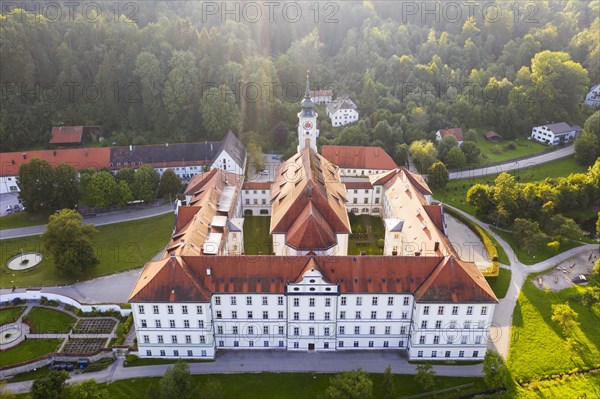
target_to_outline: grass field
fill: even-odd
[[[222,388],[222,399],[273,399],[277,398],[296,399],[316,398],[321,397],[328,386],[332,374],[294,373],[250,373],[245,374],[194,375],[193,380],[199,393],[203,384],[210,380],[218,382]],[[143,378],[117,381],[107,385],[110,399],[131,399],[144,398],[147,391],[157,391],[159,378]],[[422,392],[420,386],[416,384],[412,375],[394,375],[397,396],[412,395]],[[482,392],[486,388],[481,378],[449,377],[439,377],[436,389],[441,389],[469,383],[475,383],[475,388]],[[381,398],[381,388],[382,374],[370,374],[373,384],[374,399]]]
[[[507,363],[510,371],[517,382],[526,382],[566,372],[576,368],[591,367],[600,363],[600,335],[597,330],[600,323],[600,308],[596,306],[590,310],[577,301],[568,302],[573,310],[578,313],[580,326],[574,328],[571,335],[577,344],[577,350],[571,353],[566,344],[565,338],[557,324],[551,320],[552,309],[550,305],[565,303],[571,295],[575,294],[582,287],[575,287],[556,292],[546,292],[535,287],[530,281],[538,274],[531,274],[527,279],[519,296],[513,315],[513,325],[511,333],[511,343]]]
[[[24,310],[25,308],[24,306],[21,306],[17,307],[12,307],[8,308],[0,309],[0,326],[6,324],[11,323],[17,320],[18,318]]]
[[[264,255],[269,255],[273,252],[272,247],[272,238],[269,233],[270,229],[270,217],[264,216],[245,216],[244,221],[244,250],[246,255],[258,255],[260,251]]]
[[[22,362],[39,357],[45,354],[53,352],[57,350],[62,341],[61,339],[29,339],[16,346],[4,351],[0,352],[0,367]]]
[[[482,154],[487,157],[487,164],[501,162],[530,155],[538,154],[548,149],[548,146],[542,144],[535,141],[522,138],[513,140],[504,140],[499,143],[494,143],[489,141],[484,137],[482,132],[476,145],[480,148]],[[506,149],[506,145],[511,142],[512,141],[516,144],[516,148],[513,150]],[[492,150],[494,146],[503,150],[499,153],[494,153]]]
[[[523,399],[562,398],[585,398],[589,399],[596,398],[600,398],[600,374],[596,373],[570,377],[564,380],[554,381],[541,381],[533,388],[520,391],[518,398]],[[581,395],[585,393],[585,397]]]
[[[75,321],[73,317],[68,314],[61,311],[39,307],[35,307],[22,319],[30,326],[30,332],[34,334],[49,333],[68,333],[71,329]]]
[[[499,275],[496,277],[486,277],[486,279],[496,295],[500,299],[505,297],[510,284],[511,276],[511,270],[500,267],[499,271]]]
[[[555,161],[540,165],[523,168],[517,171],[510,172],[513,176],[518,176],[519,182],[527,182],[543,180],[548,177],[552,178],[563,177],[567,176],[572,173],[583,173],[587,172],[587,168],[577,163],[573,157],[567,157]],[[440,189],[434,190],[434,198],[439,201],[447,203],[468,213],[474,216],[475,212],[474,208],[466,203],[466,193],[471,186],[478,183],[492,185],[498,173],[482,177],[455,180],[451,180],[444,189]]]
[[[155,217],[97,227],[98,233],[93,240],[95,252],[100,260],[100,264],[78,279],[85,280],[142,266],[147,261],[165,246],[172,231],[174,216],[170,213]],[[43,249],[40,236],[27,237],[0,241],[0,252],[2,256],[0,267],[0,274],[5,273],[10,274],[10,278],[3,276],[0,280],[0,288],[19,287],[33,287],[68,284],[76,282],[76,278],[69,276],[61,276],[56,273],[52,259]],[[44,260],[34,269],[29,271],[15,272],[7,268],[6,261],[15,254],[20,253],[22,248],[25,251],[36,251],[44,254]]]
[[[557,255],[558,254],[567,250],[583,245],[581,243],[570,241],[565,245],[561,244],[558,252],[552,251],[545,245],[541,246],[537,251],[530,253],[524,250],[521,250],[513,233],[497,229],[492,227],[493,231],[504,239],[512,248],[520,262],[527,265],[531,265],[545,260]]]
[[[47,224],[49,215],[48,213],[31,213],[24,211],[26,212],[19,212],[4,216],[0,217],[0,230],[9,229],[32,226]]]
[[[352,233],[356,233],[360,232],[364,233],[368,233],[367,239],[358,239],[350,238],[348,244],[348,255],[360,255],[361,251],[365,251],[367,255],[383,255],[383,248],[379,248],[377,241],[385,236],[385,232],[382,219],[376,216],[363,215],[357,216],[350,214],[349,215]]]

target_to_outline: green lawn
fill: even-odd
[[[482,132],[478,141],[476,144],[480,149],[482,154],[488,158],[486,164],[503,162],[509,160],[526,156],[540,153],[549,148],[549,147],[535,141],[523,138],[512,140],[504,140],[499,143],[494,143],[489,141],[484,137]],[[517,147],[513,150],[506,149],[505,146],[513,140]],[[492,150],[493,147],[498,147],[503,150],[499,153],[494,153]]]
[[[18,307],[13,307],[0,309],[0,326],[6,324],[11,323],[17,320],[18,318],[24,310],[25,308],[24,306],[20,306]]]
[[[570,377],[564,380],[552,381],[540,381],[535,388],[520,390],[518,397],[524,399],[559,398],[585,398],[589,399],[596,398],[600,398],[600,374],[596,373]],[[584,392],[586,396],[581,396]]]
[[[263,255],[269,255],[273,252],[272,247],[272,237],[269,233],[270,229],[270,217],[264,216],[244,216],[244,253],[247,255],[258,255],[259,251]]]
[[[18,374],[10,378],[8,382],[12,383],[14,382],[27,381],[34,380],[38,378],[44,377],[51,371],[49,367],[43,367],[27,372]]]
[[[24,227],[47,224],[49,215],[48,213],[30,213],[26,211],[24,212],[19,212],[4,216],[0,217],[0,230],[17,228]]]
[[[277,398],[296,399],[316,398],[321,397],[328,386],[332,374],[294,373],[250,373],[244,374],[194,375],[193,380],[199,391],[204,383],[208,380],[213,380],[219,382],[222,388],[222,399],[273,399]],[[135,379],[115,381],[107,385],[111,399],[129,399],[144,398],[147,391],[157,391],[159,378],[142,378]],[[415,383],[413,375],[394,375],[397,396],[411,395],[421,393],[421,387]],[[437,389],[442,389],[464,384],[475,383],[475,389],[483,392],[486,388],[481,378],[449,377],[439,377]],[[384,374],[370,374],[373,384],[374,399],[381,398],[381,382]]]
[[[505,297],[510,284],[511,276],[511,270],[500,267],[498,276],[494,277],[486,277],[486,279],[496,295],[500,299]]]
[[[572,173],[583,173],[587,172],[587,168],[577,163],[573,157],[567,157],[555,161],[540,165],[521,169],[517,171],[509,172],[513,175],[518,176],[519,182],[527,182],[543,180],[548,177],[552,178],[563,177],[567,176]],[[494,174],[485,177],[469,178],[450,181],[444,189],[435,189],[433,195],[435,199],[441,202],[447,203],[472,215],[475,215],[475,208],[466,203],[466,194],[469,188],[475,184],[479,183],[492,185],[498,174]]]
[[[565,245],[561,244],[558,252],[552,251],[545,245],[541,246],[537,251],[530,253],[524,250],[521,250],[513,233],[497,229],[492,227],[493,231],[504,239],[512,248],[520,262],[527,265],[532,265],[550,258],[560,253],[573,248],[583,245],[583,244],[574,241],[570,241]]]
[[[0,352],[0,367],[14,364],[22,362],[42,356],[42,355],[56,351],[62,342],[62,339],[29,339],[16,346],[4,351]]]
[[[571,295],[583,288],[575,287],[556,292],[540,290],[531,283],[531,279],[537,275],[529,275],[519,296],[513,315],[513,325],[511,333],[511,341],[507,364],[513,376],[517,382],[526,382],[566,372],[576,368],[591,367],[600,363],[600,335],[597,330],[600,323],[600,307],[596,306],[590,311],[578,301],[569,301],[570,306],[578,313],[580,326],[574,328],[570,336],[576,341],[579,351],[570,354],[561,331],[557,324],[551,320],[552,309],[550,305],[565,303]]]
[[[348,244],[348,255],[360,255],[361,251],[365,251],[367,255],[383,255],[383,248],[378,247],[378,240],[384,238],[385,234],[385,230],[382,219],[376,216],[363,215],[357,216],[350,213],[349,218],[351,225],[351,229],[353,233],[366,233],[368,238],[354,238],[351,234]]]
[[[35,334],[48,333],[68,333],[74,325],[75,319],[67,313],[57,310],[39,307],[35,307],[22,319],[30,326],[30,332]]]
[[[157,254],[166,244],[172,232],[174,218],[173,213],[169,213],[155,217],[97,227],[98,233],[93,240],[96,254],[100,260],[100,264],[78,279],[85,280],[142,266],[147,261]],[[61,276],[55,273],[53,261],[49,255],[43,250],[40,236],[27,237],[0,241],[0,251],[2,258],[0,264],[0,276],[5,273],[11,277],[0,277],[0,288],[8,288],[13,286],[24,287],[33,287],[68,284],[79,280],[70,276]],[[6,261],[22,250],[29,251],[37,251],[44,254],[44,259],[34,270],[17,272],[7,269]]]

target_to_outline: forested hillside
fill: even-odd
[[[27,12],[5,6],[0,22],[0,69],[3,97],[0,112],[0,144],[2,152],[46,146],[51,126],[59,123],[103,125],[109,142],[118,144],[213,140],[221,138],[229,128],[246,138],[253,137],[266,150],[275,145],[282,151],[293,145],[293,136],[273,141],[273,129],[280,121],[293,131],[308,68],[314,88],[334,88],[335,94],[346,93],[357,102],[362,117],[358,124],[332,130],[321,106],[321,143],[384,146],[392,155],[397,144],[431,137],[432,131],[451,126],[495,129],[507,138],[529,135],[532,125],[557,120],[581,125],[591,112],[580,104],[591,85],[600,82],[600,1],[516,1],[510,0],[460,9],[446,7],[440,1],[432,13],[406,7],[411,4],[424,7],[423,2],[382,1],[301,3],[300,18],[284,5],[274,7],[270,16],[265,6],[257,18],[252,10],[239,9],[227,14],[209,7],[221,4],[213,2],[99,2],[100,8],[81,7],[70,15],[65,7],[60,16],[36,2],[22,2]]]

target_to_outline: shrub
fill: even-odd
[[[122,345],[126,337],[126,336],[130,329],[133,322],[133,314],[130,314],[125,321],[119,324],[117,328],[116,333],[117,337],[115,341],[115,345]]]
[[[381,239],[378,239],[377,244],[379,248],[384,248],[384,243],[385,243],[383,238],[379,238]]]
[[[518,147],[517,146],[514,141],[513,143],[512,141],[505,145],[504,149],[508,151],[510,150],[514,150]]]
[[[501,154],[503,152],[503,148],[502,147],[498,145],[493,145],[495,146],[490,147],[490,151],[494,154]]]

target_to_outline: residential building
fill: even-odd
[[[586,96],[585,103],[589,105],[590,107],[595,108],[599,107],[600,105],[600,84],[598,84],[594,86]]]
[[[564,122],[560,122],[534,127],[532,130],[530,137],[535,140],[551,146],[555,146],[567,143],[574,140],[577,137],[581,130],[578,126],[571,126]]]
[[[312,90],[310,91],[310,95],[314,103],[323,105],[324,104],[328,104],[332,102],[333,94],[333,90],[329,89],[321,89],[317,90]]]
[[[461,146],[464,141],[464,137],[461,128],[449,128],[445,129],[441,129],[436,132],[436,142],[442,141],[443,137],[450,136],[454,136],[456,139],[459,147]]]
[[[242,200],[243,212],[245,216],[270,216],[271,214],[270,192],[271,188],[271,182],[252,182],[246,181],[242,187]]]
[[[330,119],[332,127],[336,127],[341,126],[358,121],[359,117],[356,105],[348,96],[344,95],[329,103],[326,108],[328,116]]]

